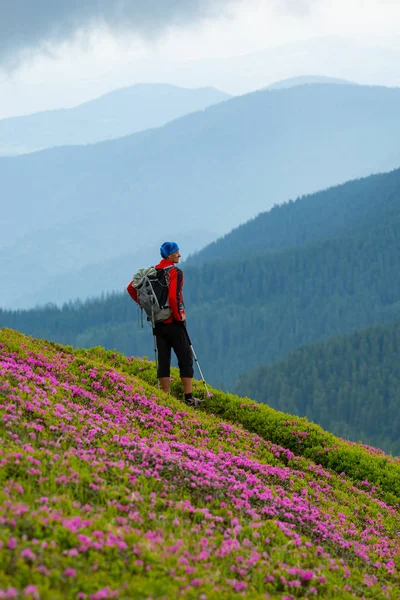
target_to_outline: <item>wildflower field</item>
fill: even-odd
[[[376,449],[340,440],[307,420],[282,413],[260,404],[215,390],[197,412],[179,401],[182,391],[174,370],[171,397],[157,390],[154,363],[145,359],[131,358],[100,348],[77,350],[30,338],[9,329],[0,330],[0,598],[42,599],[163,599],[300,598],[400,598],[400,461]],[[199,382],[195,393],[203,394]]]

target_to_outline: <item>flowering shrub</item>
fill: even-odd
[[[400,458],[387,455],[383,451],[364,444],[357,444],[337,437],[304,418],[295,417],[275,410],[264,404],[258,404],[248,398],[244,399],[218,390],[211,390],[213,401],[204,404],[205,410],[237,424],[242,424],[247,431],[254,432],[270,443],[272,450],[276,453],[275,445],[282,446],[317,463],[351,479],[359,487],[366,479],[372,486],[376,486],[382,499],[394,506],[400,505]],[[84,355],[111,362],[115,367],[122,371],[136,376],[153,385],[157,384],[154,362],[145,359],[127,358],[120,354],[97,347],[89,350],[76,351]],[[174,382],[171,386],[172,392],[176,397],[181,397],[183,392],[178,376],[178,371],[173,369]],[[206,398],[201,382],[195,382],[195,394]]]
[[[182,598],[207,600],[221,598],[399,598],[400,519],[396,503],[397,487],[391,487],[390,473],[399,473],[398,461],[370,448],[346,444],[311,423],[214,390],[198,412],[154,388],[155,365],[146,359],[128,358],[102,349],[74,350],[4,330],[0,331],[0,598],[62,599],[143,598]],[[176,372],[171,383],[174,395],[182,394]],[[368,461],[375,468],[364,474]]]

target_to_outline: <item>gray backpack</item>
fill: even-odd
[[[168,319],[172,313],[169,304],[168,296],[169,284],[169,271],[174,267],[170,266],[162,269],[158,269],[151,267],[145,269],[141,269],[134,275],[132,285],[136,289],[138,298],[139,305],[146,313],[148,320],[152,322],[153,326],[157,323]]]

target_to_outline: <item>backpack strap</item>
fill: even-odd
[[[175,265],[170,265],[170,266],[158,268],[159,269],[155,268],[156,272],[159,271],[164,271],[166,278],[167,279],[170,271],[175,268],[176,268]],[[169,280],[167,280],[168,287],[169,287]]]
[[[171,265],[166,267],[161,267],[160,269],[160,267],[157,269],[155,270],[162,270],[166,272],[167,273],[172,269],[176,268],[175,265]]]

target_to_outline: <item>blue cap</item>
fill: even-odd
[[[174,242],[164,242],[161,247],[160,249],[160,253],[162,257],[162,258],[166,258],[170,255],[178,251],[179,249],[178,245]]]

